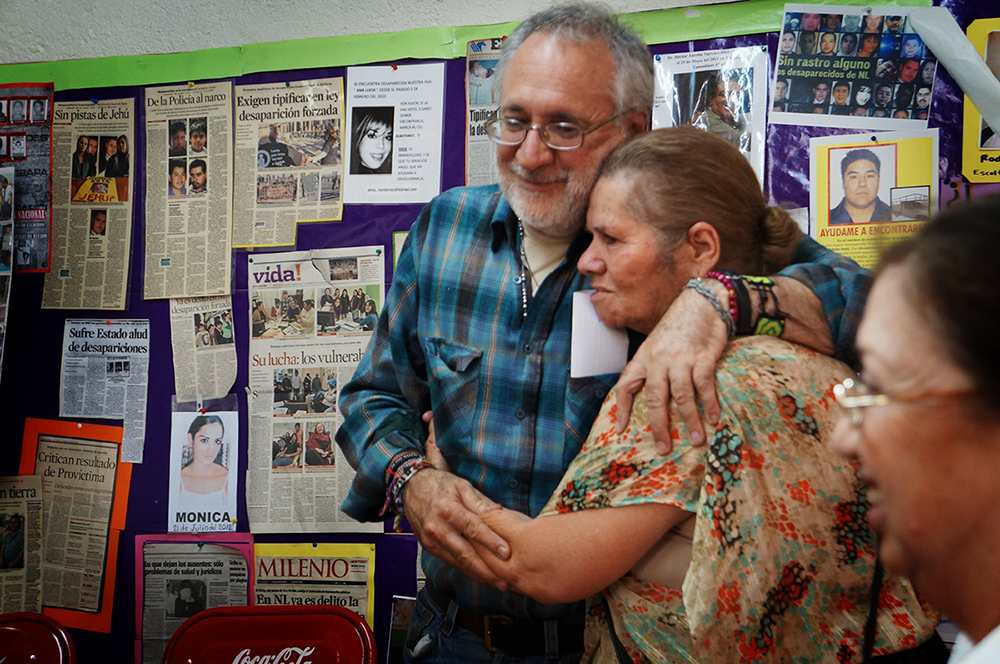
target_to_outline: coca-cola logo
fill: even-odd
[[[277,655],[259,655],[251,656],[251,650],[248,648],[240,652],[233,660],[233,664],[311,664],[311,660],[303,659],[313,653],[315,648],[311,647],[303,648],[289,647],[282,650]]]

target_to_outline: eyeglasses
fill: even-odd
[[[545,145],[554,150],[572,150],[581,147],[585,136],[631,111],[623,113],[618,113],[589,129],[583,130],[577,124],[570,122],[551,122],[539,125],[532,125],[514,118],[493,118],[485,123],[487,134],[492,141],[498,144],[508,146],[517,146],[523,143],[530,131],[538,130],[539,136]]]
[[[863,420],[863,408],[886,405],[893,403],[915,403],[932,399],[941,399],[971,396],[981,391],[977,388],[969,388],[958,390],[929,392],[907,397],[890,397],[884,394],[876,394],[871,392],[870,388],[859,379],[847,378],[840,384],[834,386],[833,390],[836,401],[848,414],[853,425],[860,426]]]

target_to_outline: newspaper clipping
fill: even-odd
[[[111,525],[111,516],[116,476],[118,471],[119,445],[110,442],[43,435],[38,436],[34,473],[42,477],[42,493],[46,511],[43,535],[45,568],[42,603],[46,606],[96,613],[100,610],[107,548]]]
[[[652,127],[657,128],[690,125],[717,135],[738,148],[751,164],[759,180],[763,183],[764,165],[767,72],[769,61],[764,47],[754,46],[733,49],[659,55],[654,62],[656,80]]]
[[[17,271],[45,272],[49,270],[50,254],[52,176],[51,171],[52,123],[51,119],[53,83],[14,83],[0,86],[0,161],[12,162],[17,180],[17,190],[15,195],[12,179],[0,180],[0,219],[12,214],[15,221],[13,243],[15,251],[13,268]]]
[[[42,480],[38,475],[26,476],[0,477],[0,565],[0,614],[26,611],[40,613],[42,609]]]
[[[53,124],[53,211],[52,268],[45,278],[42,308],[121,310],[125,308],[131,243],[132,211],[132,195],[134,98],[93,102],[63,102],[55,104]]]
[[[357,613],[372,627],[375,549],[375,544],[255,544],[255,605],[329,605],[345,607]]]
[[[294,245],[297,222],[342,219],[343,151],[343,78],[321,79],[236,87],[236,180],[233,246],[244,247]]]
[[[149,320],[127,320],[81,319],[65,321],[60,394],[60,417],[120,419],[124,421],[122,461],[141,463],[144,437],[147,394],[149,346]]]
[[[251,532],[322,531],[381,531],[381,524],[359,524],[338,510],[355,473],[331,439],[341,420],[337,408],[339,387],[352,376],[367,346],[384,300],[382,247],[371,246],[314,251],[249,255],[248,288],[250,295],[250,426],[246,496]]]
[[[15,175],[15,170],[13,166],[0,167],[0,237],[2,237],[2,249],[0,249],[0,363],[2,363],[7,317],[7,308],[11,287],[11,273],[13,249],[13,194]]]
[[[349,203],[425,203],[440,192],[444,102],[444,63],[420,65],[353,67],[349,70],[347,98],[349,135],[347,149],[348,172],[345,187],[345,200]]]
[[[487,136],[485,123],[498,116],[499,105],[493,102],[493,77],[504,39],[497,38],[484,40],[470,41],[467,47],[467,160],[466,185],[481,185],[497,183],[498,179],[496,160],[496,146]]]
[[[229,293],[232,202],[232,84],[227,82],[178,87],[146,88],[146,235],[144,297],[148,299],[220,295]]]
[[[241,552],[232,547],[200,542],[179,543],[146,543],[143,547],[143,577],[142,664],[158,664],[170,638],[186,619],[207,608],[222,606],[247,606],[248,571],[246,560]]]
[[[173,411],[172,418],[168,531],[173,532],[205,532],[234,531],[236,527],[237,468],[239,431],[237,410],[204,412]]]
[[[170,299],[171,333],[176,401],[186,402],[223,397],[228,394],[236,378],[235,334],[232,316],[232,301],[230,296],[219,297]]]

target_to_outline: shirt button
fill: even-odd
[[[518,481],[515,479],[510,479],[508,483],[509,488],[512,489],[516,489],[518,486]]]
[[[522,279],[520,275],[513,277],[513,282],[518,285],[522,283]]]
[[[525,415],[525,411],[522,409],[517,409],[515,412],[515,416],[519,419],[524,419]]]
[[[526,354],[530,354],[532,350],[532,347],[530,343],[523,345],[523,350]]]

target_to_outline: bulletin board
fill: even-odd
[[[465,45],[469,40],[495,38],[510,33],[516,23],[487,26],[430,28],[387,35],[364,35],[292,41],[166,55],[0,66],[0,83],[54,81],[56,102],[132,98],[138,110],[137,127],[144,127],[143,86],[185,83],[197,72],[198,82],[227,81],[240,85],[348,76],[348,66],[363,64],[445,63],[445,113],[442,146],[442,190],[465,184]],[[132,492],[118,556],[118,576],[110,635],[72,630],[82,661],[98,651],[109,661],[132,661],[135,632],[134,537],[166,532],[170,425],[173,382],[167,300],[143,300],[145,213],[145,177],[136,177],[133,201],[133,231],[127,309],[119,317],[150,319],[151,349],[144,462],[132,468]],[[13,280],[0,397],[9,433],[0,456],[0,474],[17,474],[24,418],[58,419],[60,347],[65,319],[97,316],[93,311],[41,310],[43,274],[20,274]],[[731,4],[630,14],[626,20],[650,44],[653,55],[748,46],[767,46],[773,68],[784,4],[775,0],[753,0]],[[374,624],[381,659],[386,651],[392,595],[416,595],[416,540],[410,535],[387,532],[380,534],[256,535],[257,542],[347,542],[376,544]],[[394,256],[394,233],[405,232],[416,218],[422,205],[345,205],[341,222],[299,224],[295,250],[372,245],[382,245],[387,256]],[[792,207],[809,205],[809,138],[846,133],[840,129],[785,125],[768,127],[763,187],[773,202]],[[972,187],[961,180],[962,95],[946,71],[939,67],[929,125],[940,130],[941,205],[974,195]],[[248,384],[247,363],[249,335],[245,313],[235,316],[238,372],[233,392],[240,396],[241,439],[239,469],[246,469],[247,403],[242,396]],[[248,312],[246,251],[231,251],[233,311]],[[962,27],[985,15],[984,3],[961,3],[949,7]],[[133,149],[139,170],[145,161],[144,131],[137,131]],[[242,473],[237,518],[246,531],[247,516]],[[385,283],[391,282],[393,260],[385,261]],[[882,4],[916,6],[931,4],[919,1]]]

